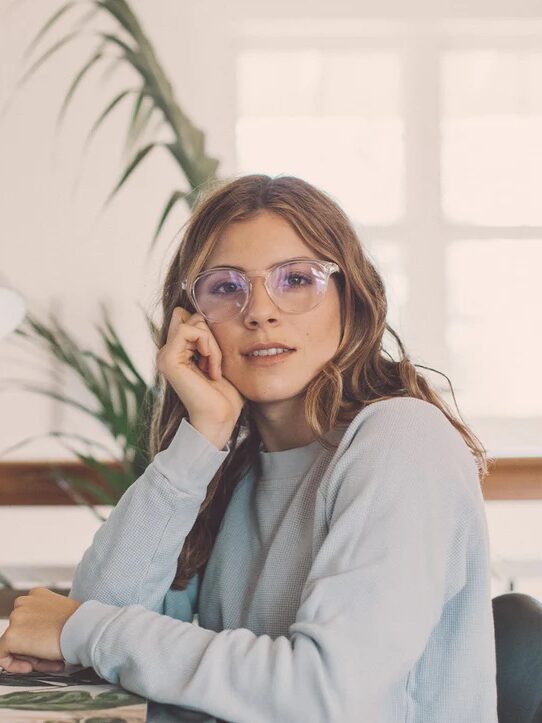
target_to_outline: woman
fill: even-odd
[[[35,657],[93,666],[102,677],[154,701],[230,721],[270,722],[496,723],[495,657],[487,528],[480,485],[488,469],[483,449],[410,362],[399,339],[386,322],[387,305],[382,280],[364,252],[347,217],[328,196],[299,178],[247,175],[219,185],[197,204],[167,275],[163,295],[164,322],[158,341],[157,365],[165,384],[152,421],[153,461],[124,494],[80,561],[68,599],[39,588],[18,599],[13,627],[10,665],[39,665]],[[381,346],[386,328],[397,341],[402,356],[396,362]],[[29,632],[34,625],[34,638],[50,641],[39,649]],[[261,346],[275,348],[271,353],[253,355]]]

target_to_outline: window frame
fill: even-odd
[[[377,244],[383,241],[396,243],[401,247],[409,291],[398,331],[414,361],[444,372],[450,377],[461,412],[461,389],[454,381],[452,363],[446,341],[446,331],[449,321],[446,288],[446,253],[449,245],[464,240],[525,239],[542,238],[542,226],[491,225],[459,223],[447,218],[442,211],[440,121],[442,116],[441,101],[441,60],[443,52],[451,50],[497,49],[510,50],[541,49],[542,18],[455,18],[387,19],[349,18],[290,20],[260,17],[255,19],[243,18],[231,23],[230,54],[234,64],[238,53],[248,50],[334,49],[366,49],[400,52],[403,70],[404,170],[404,213],[402,218],[389,224],[355,224],[362,243]],[[462,415],[483,442],[491,456],[515,457],[540,455],[542,434],[542,417],[469,417]],[[455,405],[445,378],[423,370],[448,403],[455,409]],[[419,258],[424,258],[427,262],[420,269]]]

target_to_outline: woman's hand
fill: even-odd
[[[158,351],[156,359],[158,369],[169,382],[187,409],[192,425],[196,420],[199,425],[210,428],[228,425],[232,431],[246,401],[235,386],[222,376],[221,366],[222,354],[219,345],[202,315],[198,313],[192,314],[182,307],[176,307],[171,317],[166,344]],[[196,351],[199,357],[197,364],[193,362]]]
[[[41,672],[58,672],[65,667],[60,646],[60,635],[65,623],[82,603],[44,588],[34,588],[26,595],[17,597],[14,602],[14,607],[9,617],[10,623],[0,638],[0,666],[9,672],[27,673],[35,669]]]

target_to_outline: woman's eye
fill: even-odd
[[[217,285],[213,288],[212,293],[225,294],[231,293],[237,291],[237,285],[232,282],[224,282]],[[223,290],[225,287],[230,287],[226,290]]]
[[[293,273],[288,276],[288,283],[292,286],[301,286],[306,285],[310,283],[310,279],[306,276],[302,274],[298,273]]]

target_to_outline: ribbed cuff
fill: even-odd
[[[122,612],[122,607],[111,605],[95,600],[89,600],[82,603],[63,626],[60,637],[60,647],[62,656],[66,662],[87,667],[92,667],[91,640],[99,628],[98,637],[109,622]]]
[[[219,450],[208,438],[192,426],[187,419],[183,418],[177,430],[168,447],[155,455],[152,463],[160,473],[166,477],[175,487],[182,491],[205,489],[230,452],[229,443],[223,450]]]

